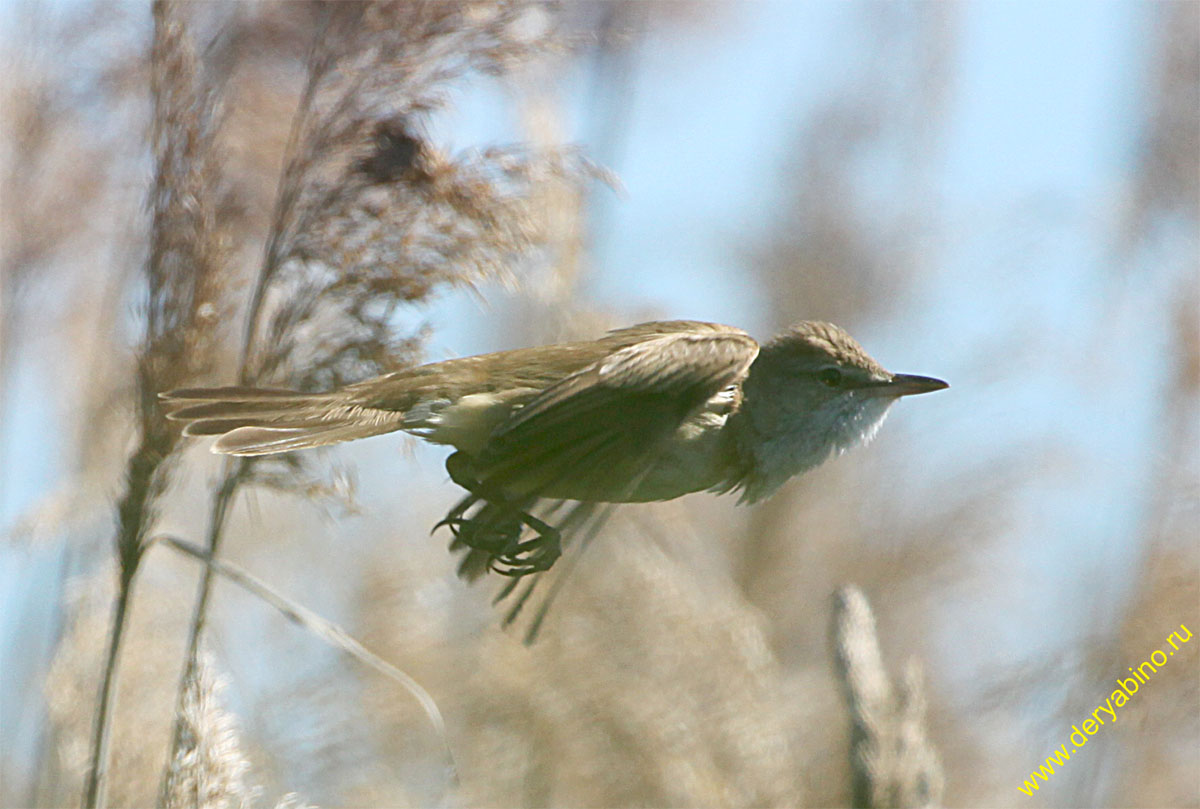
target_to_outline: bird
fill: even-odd
[[[652,321],[610,331],[599,339],[531,347],[435,362],[399,370],[322,394],[243,386],[178,389],[161,394],[167,419],[185,423],[185,436],[218,436],[210,449],[219,454],[254,457],[324,446],[399,431],[454,449],[445,464],[451,480],[468,492],[434,528],[448,527],[453,535],[451,549],[466,551],[458,572],[470,580],[492,571],[516,578],[548,570],[561,555],[563,532],[589,517],[599,505],[670,500],[692,492],[737,493],[740,503],[753,504],[771,495],[788,480],[873,437],[892,404],[902,397],[948,388],[939,378],[887,372],[841,327],[822,321],[802,321],[762,344],[739,328],[699,320]],[[576,501],[580,507],[557,526],[548,523],[555,508],[536,516],[542,503]]]

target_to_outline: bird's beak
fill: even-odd
[[[878,389],[879,394],[897,397],[926,393],[944,389],[949,387],[948,383],[939,379],[923,376],[903,374],[895,374],[890,381],[882,384]]]

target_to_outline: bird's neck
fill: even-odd
[[[757,398],[751,395],[728,423],[733,453],[737,460],[737,479],[730,481],[730,488],[741,489],[741,503],[753,503],[770,496],[789,479],[817,467],[831,456],[868,441],[875,435],[885,416],[891,401],[882,399],[867,399],[861,402],[849,401],[842,407],[815,411],[794,405],[795,400],[784,397]]]
[[[731,480],[732,487],[741,491],[740,503],[753,503],[768,497],[789,479],[821,464],[830,453],[830,448],[806,439],[802,431],[788,429],[781,424],[765,424],[754,419],[753,412],[740,411],[737,418],[731,418],[729,425],[734,453],[737,459],[735,480]]]

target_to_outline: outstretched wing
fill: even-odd
[[[646,330],[646,334],[631,335],[637,342],[616,347],[612,352],[548,388],[497,427],[476,459],[482,482],[524,494],[589,501],[621,502],[630,500],[635,487],[648,472],[666,441],[710,398],[743,379],[760,346],[741,329],[697,323],[687,330]]]

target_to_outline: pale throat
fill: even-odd
[[[834,455],[838,455],[854,447],[869,443],[879,431],[894,398],[848,394],[814,411],[780,410],[772,413],[770,418],[756,418],[756,413],[748,413],[746,423],[739,425],[738,447],[747,471],[743,477],[741,503],[754,503],[771,495],[788,480],[818,466]]]

